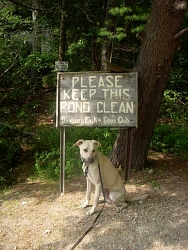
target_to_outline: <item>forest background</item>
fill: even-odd
[[[151,1],[81,1],[48,1],[42,2],[38,0],[28,1],[1,1],[0,0],[0,115],[1,119],[0,124],[0,182],[1,186],[9,185],[13,183],[11,175],[15,166],[22,161],[24,154],[33,156],[34,163],[30,173],[33,178],[37,177],[53,180],[59,178],[59,130],[53,127],[53,116],[55,105],[56,73],[54,69],[54,63],[58,60],[65,60],[69,62],[69,71],[73,72],[98,70],[107,70],[101,62],[106,60],[125,69],[132,69],[137,61],[144,29],[149,16]],[[153,134],[149,148],[156,151],[180,154],[185,160],[188,156],[188,51],[187,47],[188,41],[188,34],[185,33],[177,50],[176,51]],[[81,169],[77,167],[79,156],[77,150],[72,147],[76,140],[92,138],[102,142],[102,152],[107,155],[111,152],[114,143],[118,135],[118,131],[107,128],[66,128],[66,178],[70,178],[81,173]],[[182,28],[188,27],[188,15],[186,12]],[[143,168],[147,166],[139,166]]]

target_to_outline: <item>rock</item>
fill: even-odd
[[[44,231],[44,234],[52,233],[50,232],[52,231],[48,229]]]
[[[141,200],[137,203],[142,204],[145,202],[142,200]]]
[[[148,172],[149,174],[153,174],[154,172],[153,168],[152,170],[151,168]]]

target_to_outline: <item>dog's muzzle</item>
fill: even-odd
[[[82,157],[81,158],[82,162],[89,164],[94,162],[95,159],[91,157],[91,158],[86,159]]]

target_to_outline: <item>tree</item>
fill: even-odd
[[[104,28],[108,35],[108,36],[105,37],[102,45],[102,54],[101,61],[106,61],[111,62],[112,59],[113,49],[114,38],[113,37],[115,31],[116,21],[116,16],[112,15],[111,16],[110,9],[111,9],[117,6],[117,0],[107,0],[106,13],[104,24],[105,28]],[[103,65],[104,70],[106,70],[106,69]],[[110,34],[110,39],[109,37]]]
[[[101,60],[111,61],[124,68],[132,68],[139,73],[139,125],[138,129],[134,129],[133,150],[133,167],[138,169],[145,164],[147,154],[157,115],[172,63],[174,53],[179,45],[182,34],[186,32],[187,28],[180,31],[187,7],[186,1],[164,0],[153,0],[150,16],[147,24],[145,28],[145,20],[148,19],[148,12],[150,1],[144,1],[136,0],[132,1],[112,0],[101,0],[72,1],[62,0],[59,2],[53,2],[49,0],[42,2],[37,0],[29,1],[12,0],[4,1],[0,1],[0,53],[1,57],[0,74],[1,86],[7,87],[7,95],[3,95],[3,99],[7,98],[7,103],[11,103],[7,96],[12,94],[12,101],[19,99],[15,104],[17,107],[21,100],[25,104],[26,89],[30,94],[39,84],[33,86],[29,80],[31,76],[30,74],[32,66],[38,73],[38,79],[52,72],[58,53],[66,56],[66,60],[69,61],[69,67],[70,71],[84,71],[93,69],[98,70],[101,68]],[[119,165],[124,166],[125,144],[125,130],[121,130],[114,145],[114,148],[110,156],[115,166]],[[53,39],[49,39],[50,51],[40,51],[41,47],[31,43],[32,32],[35,28],[42,42],[46,39],[47,32],[53,34]],[[179,70],[184,70],[184,75],[183,82],[187,83],[186,76],[185,63],[182,67],[182,60]],[[36,15],[36,27],[31,19],[31,9]],[[62,20],[61,32],[62,37],[58,36],[60,32],[59,17],[61,13]],[[187,58],[184,51],[181,53],[186,64]],[[180,71],[177,70],[173,78],[174,80]],[[59,40],[62,45],[59,51],[58,50]],[[106,57],[102,59],[102,51],[104,56]],[[59,59],[64,60],[62,55]],[[144,24],[145,30],[142,32]],[[138,32],[137,36],[140,40],[135,37]],[[184,45],[185,50],[188,48]],[[135,62],[138,55],[137,63]]]
[[[32,3],[32,19],[34,24],[32,40],[32,47],[33,53],[40,53],[41,51],[41,44],[39,36],[40,32],[38,21],[39,11],[40,5],[38,0],[33,0]],[[31,70],[31,84],[37,86],[38,76],[38,72],[36,67],[32,67]]]
[[[61,14],[60,29],[60,34],[59,51],[59,60],[62,61],[63,61],[65,56],[66,36],[66,25],[67,13],[67,9],[68,1],[66,0],[62,0]]]
[[[133,70],[138,72],[139,85],[138,92],[139,105],[138,106],[138,127],[133,130],[132,162],[132,168],[138,170],[146,164],[148,151],[156,120],[170,71],[174,54],[181,42],[180,37],[186,32],[188,28],[181,30],[182,25],[187,9],[187,1],[157,0],[153,0],[148,21],[144,31],[139,35],[141,42],[141,46],[138,58]],[[124,166],[125,150],[125,144],[126,132],[125,130],[121,130],[114,145],[113,150],[109,157],[115,166],[119,165]]]

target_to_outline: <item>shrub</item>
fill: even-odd
[[[79,148],[73,146],[76,141],[80,139],[94,139],[100,141],[102,145],[101,151],[105,154],[108,155],[111,150],[117,134],[117,130],[111,130],[108,128],[70,128],[66,128],[65,159],[65,178],[71,178],[82,174],[82,163],[80,159],[79,152]],[[56,180],[59,176],[60,162],[60,149],[59,130],[49,126],[41,126],[38,132],[39,136],[35,144],[35,160],[34,173],[35,177],[39,177],[42,179]]]
[[[34,174],[35,177],[38,177],[43,180],[45,179],[50,180],[54,180],[58,179],[59,175],[59,156],[60,154],[59,149],[55,149],[53,148],[50,152],[46,151],[44,151],[41,153],[36,152],[35,155],[35,159],[36,159],[35,163]]]
[[[176,126],[181,127],[187,126],[188,118],[188,104],[187,106],[188,98],[188,94],[186,91],[180,92],[173,90],[165,90],[163,99],[160,110],[159,116],[164,119],[168,121],[170,121],[171,124],[175,124]]]
[[[158,123],[156,124],[150,146],[151,149],[157,151],[174,153],[181,154],[184,158],[188,158],[188,104],[187,106],[188,98],[188,94],[186,91],[180,92],[173,90],[165,90],[164,96],[160,111],[160,118]]]

